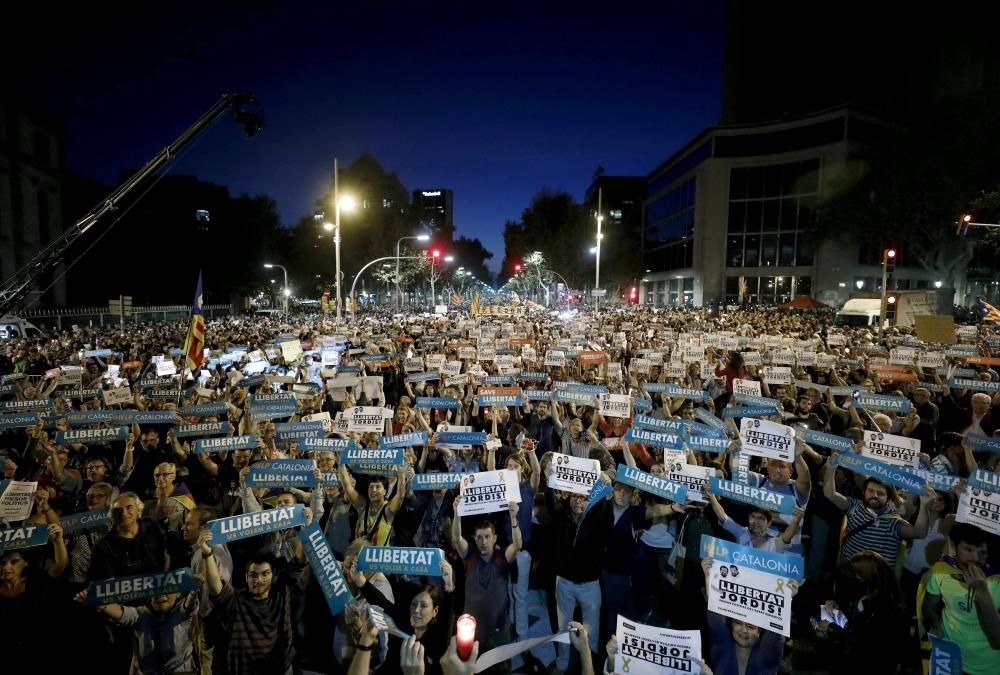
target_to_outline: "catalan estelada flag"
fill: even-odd
[[[1000,323],[1000,310],[988,303],[981,298],[978,303],[984,322]]]
[[[184,349],[186,360],[186,367],[192,371],[199,369],[204,359],[204,351],[206,326],[203,314],[202,292],[202,276],[200,271],[193,304],[191,321],[185,342]]]
[[[480,312],[480,294],[478,291],[473,298],[471,302],[470,308],[470,312],[472,316],[478,316]]]
[[[450,294],[450,304],[455,305],[461,305],[463,301],[461,297],[453,290],[452,290]]]

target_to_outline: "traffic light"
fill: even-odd
[[[886,271],[893,271],[895,266],[897,253],[895,249],[889,248],[884,251],[884,262],[886,266]]]
[[[520,264],[516,264],[514,268],[515,269],[515,273],[519,273],[521,270],[521,266]]]
[[[637,290],[636,286],[631,288],[630,298],[630,302],[632,303],[636,303],[637,301]]]
[[[895,320],[899,296],[898,294],[889,294],[886,298],[886,318],[890,323]]]
[[[432,251],[432,255],[435,259],[440,258],[441,253],[438,249],[433,249]]]

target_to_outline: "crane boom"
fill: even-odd
[[[27,296],[33,284],[44,274],[59,264],[72,244],[110,212],[116,210],[123,199],[137,187],[143,184],[173,159],[186,146],[229,109],[235,106],[234,117],[242,125],[247,136],[253,136],[261,126],[259,117],[254,113],[245,109],[244,105],[257,103],[252,95],[247,93],[234,93],[225,95],[170,144],[160,151],[139,170],[113,191],[95,207],[44,248],[0,285],[0,315],[10,312]]]

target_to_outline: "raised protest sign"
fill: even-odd
[[[133,395],[131,389],[126,386],[103,390],[102,395],[103,402],[105,406],[120,405],[130,405],[133,401]]]
[[[597,395],[599,406],[599,414],[605,417],[627,418],[631,416],[630,403],[630,397],[626,394],[617,394],[603,393]]]
[[[199,404],[180,407],[176,412],[182,416],[205,416],[226,414],[229,409],[227,403],[222,402]]]
[[[357,558],[358,569],[363,572],[380,572],[386,574],[403,574],[415,576],[441,576],[440,564],[444,555],[442,550],[437,548],[423,548],[384,546],[363,546],[359,552]]]
[[[853,452],[840,452],[838,459],[838,464],[848,470],[878,479],[883,482],[890,484],[907,491],[918,494],[922,492],[926,481],[908,469],[895,465],[888,464]]]
[[[683,504],[686,500],[687,494],[687,487],[673,482],[665,478],[620,464],[617,468],[615,481],[629,485],[651,494]]]
[[[615,657],[614,672],[635,675],[696,675],[701,672],[701,633],[696,630],[676,630],[651,626],[639,623],[618,615],[615,637],[618,645],[618,653]]]
[[[554,392],[548,390],[530,389],[525,389],[522,395],[530,401],[550,401]]]
[[[337,616],[353,597],[340,564],[335,557],[327,539],[317,522],[299,531],[298,536],[303,546],[310,567],[326,599],[331,615]]]
[[[316,437],[306,437],[298,439],[298,448],[300,452],[339,452],[345,450],[357,448],[356,442],[352,439]]]
[[[0,429],[4,429],[25,428],[33,426],[41,420],[39,413],[35,412],[27,412],[25,413],[16,413],[0,415]]]
[[[354,447],[343,451],[340,456],[340,463],[350,467],[356,472],[371,475],[389,476],[394,474],[397,466],[402,465],[405,461],[405,451],[404,447],[392,448],[364,448]]]
[[[438,432],[435,436],[435,444],[456,445],[481,445],[485,443],[488,435],[486,432]]]
[[[691,435],[683,441],[689,450],[700,452],[706,452],[718,454],[726,452],[731,444],[731,439],[696,435]]]
[[[741,405],[746,405],[758,407],[768,407],[772,408],[772,415],[774,409],[781,409],[781,402],[776,399],[744,393],[739,394],[734,394],[731,399],[731,403],[735,403]]]
[[[698,407],[694,411],[695,417],[707,426],[715,429],[723,435],[728,435],[731,430],[724,421],[718,418],[707,409]]]
[[[364,432],[382,432],[384,428],[384,409],[376,406],[370,407],[356,406],[348,410],[346,415],[348,422],[348,428],[351,431]]]
[[[638,428],[661,432],[671,432],[681,434],[687,433],[688,428],[684,420],[676,419],[663,419],[639,414],[635,416],[632,423],[633,428]]]
[[[280,442],[295,440],[302,438],[321,436],[324,434],[324,426],[322,422],[316,421],[314,422],[301,422],[281,423],[275,424],[275,439]]]
[[[737,565],[714,561],[709,576],[707,593],[709,611],[734,619],[752,624],[766,630],[790,637],[791,591],[785,578]]]
[[[415,408],[430,409],[456,409],[460,407],[460,402],[458,398],[444,397],[416,397]]]
[[[599,478],[601,471],[600,462],[596,460],[576,457],[559,453],[553,453],[551,463],[552,471],[548,476],[547,483],[550,488],[579,494],[589,495],[594,484]]]
[[[995,535],[1000,534],[1000,474],[978,469],[968,478],[968,486],[960,497],[956,517],[957,522],[969,523]]]
[[[297,407],[294,398],[290,401],[268,402],[264,403],[252,404],[250,410],[251,419],[255,421],[275,420],[295,415],[297,411]]]
[[[919,467],[920,439],[912,438],[875,431],[866,431],[864,433],[864,442],[861,450],[861,454],[887,464],[915,469]]]
[[[791,427],[766,420],[754,419],[743,417],[740,425],[741,451],[749,455],[778,459],[789,462],[794,461],[795,432]]]
[[[764,366],[762,369],[762,378],[764,382],[768,384],[783,385],[792,384],[791,368],[784,366]]]
[[[756,396],[761,396],[761,383],[757,381],[741,379],[733,379],[733,394],[746,394]]]
[[[295,527],[305,524],[304,506],[300,504],[289,506],[284,506],[266,510],[211,520],[206,525],[212,534],[213,544],[225,543]]]
[[[962,654],[960,646],[956,643],[930,634],[931,651],[928,661],[928,675],[956,675],[965,672],[962,665]]]
[[[379,448],[403,448],[418,445],[426,445],[428,441],[428,432],[412,432],[402,434],[379,437]]]
[[[709,479],[709,491],[718,497],[722,497],[786,515],[793,515],[796,500],[790,495],[780,493],[763,488],[752,487],[746,484],[720,479],[714,476]]]
[[[23,526],[5,529],[0,529],[0,553],[11,550],[29,548],[44,545],[49,541],[49,533],[47,525],[27,525]]]
[[[195,441],[192,452],[198,454],[213,452],[233,451],[243,449],[254,449],[258,447],[258,437],[255,433],[241,436],[214,438],[200,438]]]
[[[825,432],[816,431],[803,427],[796,428],[796,436],[800,438],[807,443],[841,451],[849,451],[853,449],[853,444],[850,438],[845,437]]]
[[[61,523],[64,535],[71,535],[81,531],[110,527],[112,523],[110,508],[104,508],[84,512],[61,516]]]
[[[632,408],[637,411],[642,412],[652,412],[653,404],[649,398],[637,397],[632,400]]]
[[[10,522],[26,520],[31,514],[34,503],[34,494],[37,489],[37,482],[12,480],[8,481],[0,481],[0,519]]]
[[[682,398],[696,400],[702,400],[708,396],[706,391],[699,389],[681,387],[677,385],[666,383],[646,383],[643,388],[649,393],[660,392],[672,398]]]
[[[174,430],[174,435],[179,438],[188,437],[198,437],[220,435],[228,433],[230,428],[229,422],[213,422],[211,423],[202,423],[187,425],[178,425]]]
[[[135,604],[139,601],[166,594],[192,591],[198,590],[198,585],[194,578],[190,566],[155,573],[113,578],[92,582],[88,585],[85,605],[92,607],[110,604]]]
[[[20,412],[38,410],[47,410],[54,409],[55,403],[53,399],[30,399],[28,400],[13,400],[0,403],[0,410],[7,412]]]
[[[115,441],[124,441],[128,435],[129,431],[128,427],[108,427],[96,429],[76,429],[64,431],[57,431],[55,441],[59,445],[79,444],[88,445],[105,443]]]
[[[597,480],[594,484],[590,492],[588,502],[584,513],[586,513],[613,492],[614,488],[612,484]]]
[[[459,487],[461,480],[465,473],[453,472],[430,472],[415,474],[411,482],[411,489],[415,491],[440,490],[447,490]]]
[[[742,545],[726,540],[718,539],[704,534],[701,539],[701,558],[712,557],[718,562],[729,564],[736,564],[742,567],[750,568],[760,572],[794,579],[800,581],[805,578],[805,566],[804,559],[801,555],[792,553],[775,553]]]
[[[625,432],[624,441],[663,448],[676,449],[682,449],[683,439],[681,435],[674,433],[665,433],[650,431],[644,429],[630,428]]]
[[[703,496],[710,478],[716,471],[711,467],[688,464],[683,460],[683,454],[678,454],[677,461],[669,461],[665,459],[666,477],[675,484],[687,486],[686,502],[703,502],[708,500]]]
[[[285,487],[308,488],[316,487],[316,480],[313,474],[317,464],[314,459],[281,459],[257,462],[252,465],[246,477],[246,486],[251,487]]]
[[[462,479],[460,486],[461,499],[458,506],[458,515],[464,516],[506,511],[511,501],[520,502],[520,492],[515,472],[500,470],[465,474]]]
[[[976,451],[988,451],[992,453],[996,453],[1000,452],[1000,439],[974,433],[966,433],[962,441]]]
[[[909,413],[910,407],[910,401],[903,397],[889,396],[859,391],[855,399],[856,405],[865,408],[870,408],[880,410],[892,411],[903,414]]]
[[[552,399],[564,403],[572,403],[577,405],[590,406],[594,406],[596,402],[594,394],[586,392],[569,389],[558,389],[553,392]]]
[[[728,405],[723,411],[723,419],[766,417],[774,416],[778,414],[778,410],[771,406],[736,406]]]
[[[477,406],[481,407],[504,406],[510,406],[519,407],[524,406],[523,397],[519,395],[515,396],[507,395],[480,395],[476,397]]]

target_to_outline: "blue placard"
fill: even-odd
[[[97,350],[92,350],[84,351],[83,355],[85,358],[89,358],[93,357],[102,358],[111,356],[115,353],[110,349],[99,349]]]
[[[901,467],[887,464],[853,452],[840,452],[838,464],[848,470],[875,478],[887,483],[916,494],[921,493],[926,482],[923,478],[918,476],[911,471]]]
[[[951,491],[960,480],[959,477],[922,468],[907,470],[922,479],[936,491],[947,492]]]
[[[89,583],[85,604],[91,607],[112,604],[134,604],[141,600],[171,593],[194,591],[199,589],[189,566],[156,573],[113,578]]]
[[[841,451],[850,451],[854,448],[851,439],[831,433],[816,431],[802,427],[796,427],[796,436],[803,439],[807,443]]]
[[[78,388],[66,389],[60,390],[60,396],[71,399],[76,399],[81,401],[94,400],[101,398],[101,390],[97,388],[91,388],[85,389],[77,387]]]
[[[667,479],[621,464],[617,468],[615,481],[626,484],[652,494],[681,504],[685,503],[688,489],[685,485],[675,483]]]
[[[931,645],[931,651],[928,662],[928,675],[958,675],[964,672],[962,662],[961,648],[958,644],[929,634]]]
[[[633,401],[633,409],[637,411],[644,412],[651,412],[653,407],[652,400],[640,397],[636,397]]]
[[[357,568],[363,572],[380,572],[386,574],[404,574],[416,576],[441,576],[440,562],[443,558],[443,550],[435,548],[423,548],[384,546],[363,546],[359,552],[357,558]]]
[[[485,385],[496,386],[514,386],[514,380],[513,376],[507,375],[499,375],[497,376],[488,376],[482,379],[482,383]]]
[[[461,406],[459,399],[451,397],[416,397],[415,408],[430,409],[457,409]]]
[[[145,394],[149,399],[166,400],[170,400],[175,401],[180,398],[181,393],[181,389],[176,387],[159,387],[153,386],[145,389]]]
[[[715,453],[723,453],[728,450],[733,441],[728,438],[692,435],[685,440],[685,444],[689,449],[693,451]]]
[[[192,452],[196,454],[200,454],[212,452],[225,452],[244,449],[254,449],[258,447],[258,436],[255,434],[248,434],[239,436],[215,438],[200,438],[195,441]]]
[[[718,426],[696,422],[685,419],[681,420],[687,428],[689,435],[699,435],[717,438],[723,438],[731,431],[722,420],[717,418],[706,410],[699,408],[695,410],[695,415],[701,419],[704,417],[715,421]],[[703,412],[705,415],[698,415],[697,412]]]
[[[595,394],[608,393],[608,388],[603,385],[592,385],[574,382],[564,382],[566,383],[561,383],[555,388],[590,394]]]
[[[61,516],[61,524],[64,535],[68,535],[85,530],[96,529],[111,526],[111,515],[110,508],[105,508],[67,515]]]
[[[297,413],[297,407],[294,400],[290,402],[266,403],[251,405],[250,412],[252,420],[257,421],[271,420],[289,417]]]
[[[614,489],[612,484],[604,482],[603,480],[597,480],[591,489],[587,505],[585,509],[585,514],[601,501],[605,499],[607,495],[611,493]]]
[[[275,436],[277,441],[282,441],[296,440],[302,438],[321,436],[325,433],[324,426],[322,421],[311,421],[309,422],[303,422],[281,423],[275,424]]]
[[[968,478],[968,483],[969,487],[982,489],[992,493],[1000,493],[1000,473],[996,473],[981,469],[976,469]]]
[[[192,405],[180,407],[177,411],[181,416],[206,416],[226,414],[229,409],[228,404],[224,402],[216,402],[214,403],[209,403]]]
[[[683,438],[680,434],[650,431],[643,429],[629,428],[624,435],[624,441],[668,449],[682,449]]]
[[[25,526],[5,529],[0,529],[0,553],[10,550],[29,548],[43,545],[49,540],[49,534],[47,525],[29,525]]]
[[[520,407],[524,405],[522,396],[512,395],[478,395],[476,399],[478,407],[509,406]]]
[[[734,403],[741,404],[748,404],[754,406],[767,406],[781,410],[781,401],[766,397],[742,393],[735,393],[731,399]]]
[[[705,424],[716,429],[717,429],[727,435],[731,430],[725,423],[725,422],[708,410],[704,408],[696,407],[694,411],[694,415]]]
[[[551,400],[553,392],[548,390],[528,389],[523,392],[526,398],[531,401],[547,401]]]
[[[42,416],[37,412],[27,412],[25,413],[16,413],[0,415],[0,429],[24,428],[33,426],[39,422]]]
[[[640,414],[635,416],[632,423],[633,427],[655,431],[670,431],[681,434],[687,434],[687,425],[679,419],[664,419],[656,418]]]
[[[336,374],[357,374],[361,373],[361,366],[357,365],[340,365],[336,367]]]
[[[256,376],[245,377],[237,382],[236,386],[240,388],[247,388],[247,389],[260,386],[266,383],[266,379],[264,375],[254,375]]]
[[[261,511],[212,520],[207,523],[207,527],[212,534],[212,544],[220,544],[278,531],[305,524],[304,506],[300,503],[290,506],[284,506]]]
[[[50,399],[31,399],[29,400],[23,400],[5,401],[0,404],[0,410],[12,412],[20,412],[38,410],[54,410],[54,400]]]
[[[774,408],[769,406],[747,406],[739,407],[727,406],[723,411],[723,419],[730,419],[748,417],[771,417],[780,413]]]
[[[405,462],[405,449],[401,447],[397,448],[355,448],[346,449],[340,456],[340,463],[354,468],[361,473],[391,474],[395,472],[395,467],[401,465]]]
[[[403,448],[418,445],[426,445],[428,441],[428,432],[412,432],[403,434],[385,436],[379,437],[379,448]]]
[[[188,437],[194,437],[222,435],[229,432],[230,422],[214,422],[212,423],[202,423],[187,425],[179,425],[174,428],[174,435],[179,438]]]
[[[886,410],[904,414],[908,413],[910,409],[910,401],[903,397],[889,396],[876,394],[865,392],[859,392],[855,400],[857,405],[864,408],[872,408],[880,410]]]
[[[338,615],[352,598],[352,594],[345,578],[342,567],[336,559],[327,539],[318,524],[314,522],[309,527],[301,529],[298,536],[303,546],[310,567],[322,590],[332,616]]]
[[[680,386],[668,383],[645,383],[643,389],[650,393],[659,392],[664,393],[673,398],[682,398],[696,400],[704,400],[707,396],[707,392],[703,390],[697,389],[680,387]]]
[[[517,374],[517,379],[524,381],[539,381],[543,382],[548,379],[548,375],[543,372],[534,372],[522,371]]]
[[[703,534],[700,546],[702,559],[710,557],[717,561],[729,564],[735,564],[739,566],[774,575],[793,579],[801,581],[804,577],[804,560],[801,555],[788,553],[775,553],[742,545]]]
[[[968,444],[973,450],[978,451],[1000,452],[1000,438],[996,438],[974,433],[967,433],[964,437],[964,442]]]
[[[16,393],[16,385],[11,383],[12,384],[4,384],[0,385],[0,396],[5,396],[10,395]]]
[[[298,439],[298,448],[300,452],[337,452],[357,448],[356,442],[352,439],[317,437],[306,437]]]
[[[316,487],[316,480],[314,474],[316,463],[314,459],[282,459],[257,462],[252,465],[246,477],[246,486],[251,487],[283,487],[312,488]]]
[[[440,380],[441,378],[440,372],[412,372],[407,374],[407,378],[410,382],[433,381]]]
[[[995,393],[1000,392],[1000,382],[994,382],[967,378],[953,377],[948,382],[949,387],[955,389],[963,389],[986,392]]]
[[[124,441],[130,430],[126,427],[107,427],[95,429],[74,429],[66,431],[57,431],[55,441],[59,445],[78,444],[88,445],[93,444],[98,444],[115,441]]]
[[[715,476],[709,478],[709,491],[717,496],[752,505],[771,511],[787,515],[792,515],[796,505],[794,496],[727,480],[722,480]]]
[[[415,491],[440,490],[457,489],[460,485],[461,478],[467,474],[456,472],[429,472],[415,474],[411,482],[411,488]]]
[[[133,422],[139,424],[171,424],[175,423],[177,415],[176,411],[140,411],[131,410],[127,411],[114,411],[130,414]]]

